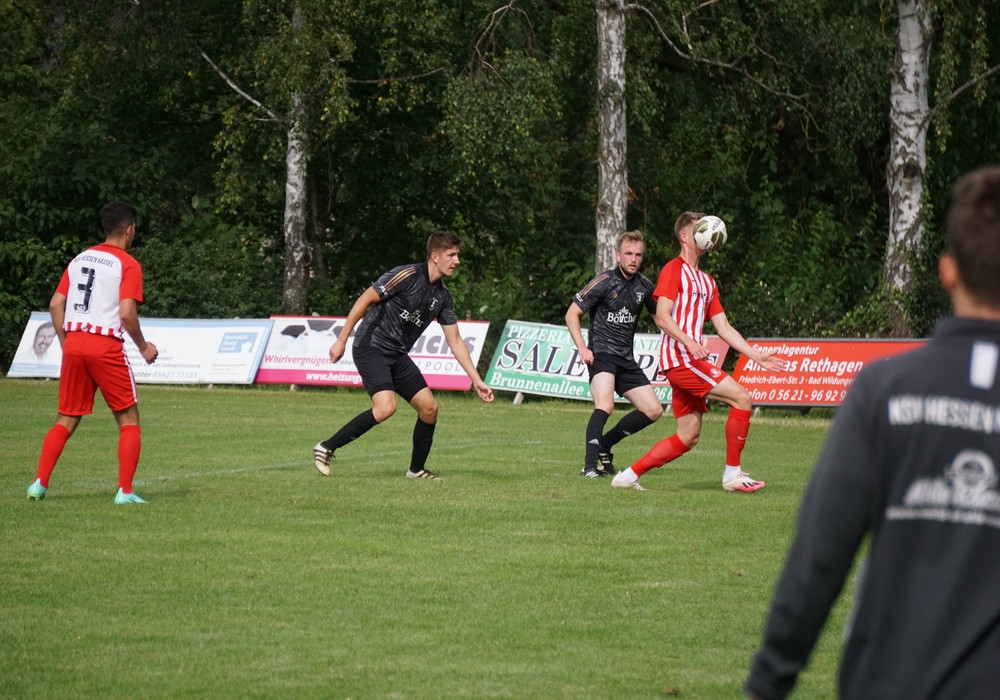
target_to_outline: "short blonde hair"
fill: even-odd
[[[641,231],[637,230],[626,231],[619,235],[616,242],[616,251],[620,252],[624,243],[628,242],[641,243],[645,246],[645,240]]]

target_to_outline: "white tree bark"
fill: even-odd
[[[596,246],[595,272],[612,268],[615,264],[615,241],[626,228],[628,192],[626,157],[627,151],[625,73],[626,48],[625,13],[624,0],[597,0],[598,65],[597,72],[599,127],[598,156],[599,177],[596,213]]]
[[[924,224],[924,181],[927,165],[926,144],[930,113],[928,103],[929,66],[932,38],[931,0],[898,0],[899,21],[896,57],[890,73],[890,157],[887,166],[887,185],[889,192],[889,238],[883,266],[883,285],[890,293],[907,291],[911,288],[913,279],[912,264],[921,250]],[[910,336],[908,323],[896,307],[890,310],[894,336]]]
[[[285,261],[283,287],[284,313],[299,315],[307,312],[310,255],[306,229],[306,214],[307,192],[306,188],[308,143],[306,131],[303,125],[305,112],[304,94],[296,90],[291,95],[292,106],[287,134],[286,157],[286,194],[284,218]],[[267,113],[271,120],[280,121],[278,115],[238,86],[200,47],[198,52],[213,69],[235,92],[255,106]],[[304,18],[297,4],[292,15],[292,31],[298,31],[303,26]]]
[[[292,107],[287,135],[285,203],[284,221],[285,257],[283,289],[284,311],[289,314],[303,314],[307,312],[308,302],[308,281],[309,251],[306,227],[306,211],[307,193],[306,186],[308,143],[303,123],[305,110],[304,95],[296,89],[291,96]],[[292,28],[293,32],[301,28],[303,20],[301,9],[297,6],[293,9]]]
[[[292,95],[292,108],[291,119],[287,135],[285,200],[284,222],[285,260],[283,291],[284,309],[287,314],[303,314],[307,312],[308,300],[308,274],[309,252],[306,231],[306,212],[307,136],[302,125],[304,107],[302,94],[295,91]]]

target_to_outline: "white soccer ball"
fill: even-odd
[[[726,242],[728,237],[726,225],[722,219],[713,215],[706,215],[697,221],[694,228],[693,237],[696,244],[699,248],[705,251],[712,251],[717,250],[723,246]]]

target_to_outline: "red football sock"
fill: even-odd
[[[40,480],[43,487],[48,488],[50,476],[70,436],[69,430],[61,424],[56,423],[52,426],[44,438],[35,478]]]
[[[136,471],[141,448],[141,433],[138,425],[126,425],[120,427],[118,447],[119,471],[118,486],[125,494],[132,493],[132,482]]]
[[[656,443],[647,453],[630,467],[637,477],[654,468],[659,467],[676,459],[691,449],[675,434]]]
[[[726,466],[741,466],[741,453],[745,445],[750,425],[751,411],[731,407],[725,428],[726,442]]]

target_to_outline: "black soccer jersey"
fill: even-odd
[[[644,306],[651,314],[655,314],[656,306],[652,293],[656,285],[640,273],[627,280],[618,267],[601,273],[592,279],[584,288],[574,295],[573,300],[583,311],[590,311],[591,317],[588,336],[588,348],[595,353],[603,353],[629,358],[634,356],[633,341],[639,314]]]
[[[369,307],[354,339],[354,348],[372,349],[385,354],[407,353],[430,322],[436,320],[442,325],[452,325],[458,323],[452,295],[440,279],[432,285],[429,281],[427,263],[400,265],[386,272],[372,285],[382,299]]]

